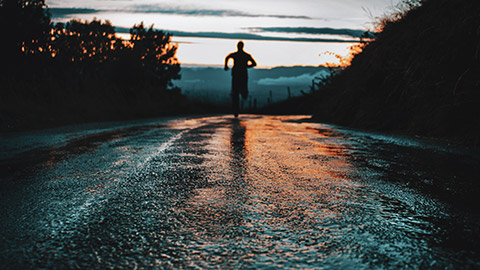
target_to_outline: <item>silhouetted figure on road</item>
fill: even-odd
[[[244,45],[243,41],[239,41],[237,45],[238,50],[228,55],[225,59],[225,65],[224,69],[228,71],[228,62],[231,57],[234,61],[232,72],[232,103],[233,113],[235,117],[238,117],[239,111],[239,95],[240,93],[245,100],[248,96],[248,75],[247,68],[253,67],[257,65],[255,61],[250,54],[246,53],[243,49]]]

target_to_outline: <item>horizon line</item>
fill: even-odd
[[[287,65],[267,66],[257,66],[253,68],[258,69],[264,69],[285,68],[295,68],[300,67],[311,68],[309,67],[316,68],[327,68],[329,67],[319,64],[321,65],[304,65],[298,64],[300,65]],[[223,64],[209,64],[189,63],[183,63],[179,62],[179,63],[181,67],[192,68],[216,68],[223,69]]]

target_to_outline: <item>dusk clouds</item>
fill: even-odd
[[[333,38],[312,38],[290,37],[268,36],[264,36],[259,34],[243,33],[234,33],[212,32],[192,32],[178,31],[172,30],[174,31],[166,31],[176,37],[186,37],[209,38],[218,38],[240,40],[281,41],[309,42],[315,42],[338,43],[348,43],[359,42],[355,39],[340,39],[332,37]],[[124,27],[116,27],[116,32],[121,33],[129,33],[129,29]]]
[[[67,16],[79,14],[85,14],[107,12],[150,13],[195,16],[204,16],[227,17],[249,17],[256,18],[260,17],[286,19],[311,19],[310,17],[306,16],[287,15],[277,14],[258,14],[235,10],[217,9],[193,9],[177,7],[166,7],[158,5],[134,5],[121,8],[105,9],[77,8],[58,8],[54,7],[49,9],[54,18],[61,18]]]
[[[364,36],[365,32],[364,30],[346,29],[325,28],[325,27],[321,28],[309,27],[255,27],[253,28],[249,28],[250,31],[257,32],[262,32],[285,33],[309,34],[337,35],[350,37],[357,38]]]
[[[327,62],[333,62],[337,60],[322,53],[328,51],[340,55],[346,55],[350,46],[359,42],[369,28],[368,23],[377,14],[381,14],[387,6],[393,5],[396,0],[388,1],[380,0],[241,0],[114,0],[46,0],[54,22],[65,22],[72,19],[92,20],[93,18],[110,21],[123,38],[128,38],[128,30],[135,24],[142,22],[147,26],[154,25],[155,29],[172,33],[174,42],[180,44],[177,53],[178,58],[182,63],[215,66],[222,63],[224,56],[233,50],[238,40],[245,40],[248,51],[257,56],[260,66],[265,67],[292,65],[317,65]],[[374,33],[368,32],[370,38]]]
[[[166,29],[175,36],[184,37],[219,38],[254,40],[288,41],[311,42],[356,42],[365,32],[364,30],[350,29],[345,29],[305,27],[245,27],[236,32],[210,31],[207,28],[203,31],[182,31],[182,29]],[[156,4],[136,4],[119,7],[112,7],[107,9],[51,7],[50,12],[54,19],[65,19],[79,17],[83,15],[91,15],[98,16],[103,14],[122,13],[133,13],[173,15],[203,17],[225,17],[264,18],[302,20],[312,20],[310,16],[305,16],[282,14],[262,14],[230,9],[210,9],[179,7],[164,6]],[[117,26],[117,32],[128,33],[128,27]],[[275,33],[280,34],[287,34],[287,35],[275,35]],[[302,37],[303,34],[309,34],[305,37]],[[295,34],[295,36],[288,36],[289,34]]]
[[[49,11],[52,16],[53,19],[55,19],[67,17],[71,15],[90,14],[101,12],[99,10],[87,8],[49,8]]]

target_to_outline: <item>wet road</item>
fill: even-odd
[[[228,116],[150,120],[142,122],[101,124],[1,136],[0,207],[1,211],[0,265],[1,269],[18,268],[202,268],[237,269],[314,268],[318,269],[433,268],[437,269],[480,268],[479,152],[431,141],[356,131],[334,126],[307,122],[303,116],[246,116],[236,120]]]

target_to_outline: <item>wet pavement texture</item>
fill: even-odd
[[[173,269],[182,268],[245,269],[307,268],[322,269],[432,268],[437,269],[480,268],[480,155],[478,151],[429,140],[364,132],[335,126],[309,122],[305,116],[268,116],[242,115],[238,120],[228,116],[167,119],[79,126],[26,133],[1,135],[0,188],[0,269],[34,268],[118,268],[128,269],[143,268]]]

